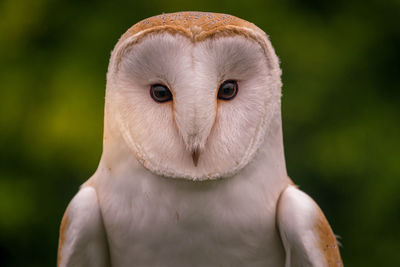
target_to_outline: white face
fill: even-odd
[[[263,48],[255,41],[239,36],[212,38],[199,42],[192,42],[189,38],[176,34],[148,34],[136,44],[130,44],[121,57],[117,70],[109,78],[107,92],[107,109],[112,110],[125,141],[142,164],[151,171],[160,175],[198,180],[210,179],[233,175],[250,161],[261,143],[270,119],[280,105],[280,80],[276,80],[272,74]],[[151,95],[151,87],[158,84],[167,87],[173,95],[171,99],[161,103],[157,102]],[[225,81],[231,81],[230,86],[238,85],[237,95],[230,100],[218,99],[219,88]]]

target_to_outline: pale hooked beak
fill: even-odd
[[[192,158],[194,166],[197,167],[199,157],[200,153],[201,152],[197,149],[194,149],[192,153]]]
[[[216,101],[212,98],[210,98],[205,89],[193,88],[193,94],[189,94],[190,98],[184,94],[177,94],[174,100],[174,121],[176,124],[179,134],[182,138],[188,158],[190,165],[190,157],[192,158],[193,166],[196,167],[198,166],[200,154],[205,150],[207,140],[215,121],[217,108],[216,107]]]

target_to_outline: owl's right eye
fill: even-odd
[[[172,94],[170,90],[165,85],[159,84],[153,84],[155,85],[151,85],[150,92],[150,94],[154,101],[161,103],[166,102],[172,100]]]

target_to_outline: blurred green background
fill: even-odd
[[[283,76],[283,120],[285,148],[289,175],[321,205],[336,234],[341,236],[343,260],[346,266],[395,266],[399,261],[400,241],[400,147],[399,143],[400,129],[400,0],[377,1],[340,0],[336,1],[296,0],[266,1],[249,0],[213,1],[209,0],[194,4],[184,1],[109,1],[1,0],[0,5],[0,151],[0,266],[55,266],[59,223],[65,208],[82,183],[95,171],[101,154],[105,76],[110,52],[121,34],[137,21],[159,13],[186,10],[212,11],[232,14],[253,22],[268,33],[282,62]]]

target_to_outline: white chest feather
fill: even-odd
[[[134,177],[105,177],[99,188],[99,198],[108,239],[113,266],[196,266],[233,266],[282,266],[284,259],[284,252],[276,226],[276,205],[278,197],[286,182],[277,178],[278,184],[272,184],[270,179],[266,179],[265,174],[252,172],[252,176],[246,177],[246,171],[239,177],[210,181],[197,182],[157,177],[140,167]]]

